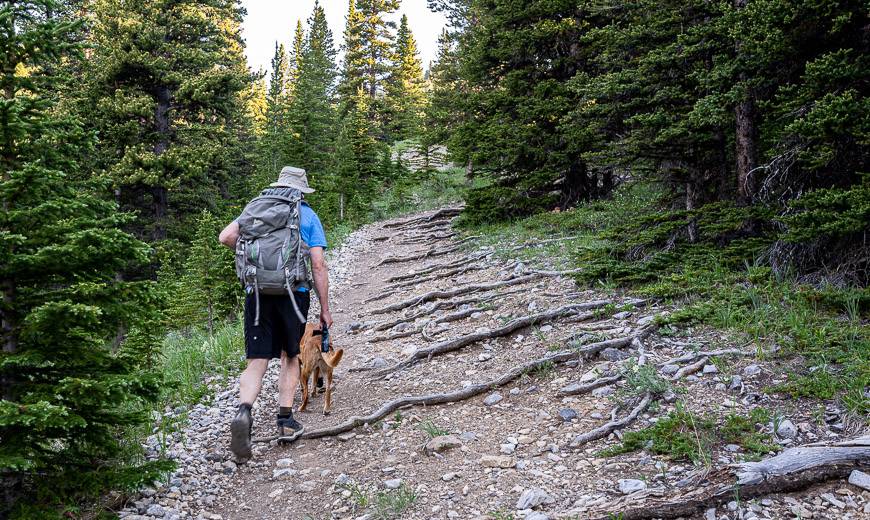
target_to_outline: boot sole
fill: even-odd
[[[236,417],[231,424],[231,442],[230,446],[231,450],[240,462],[244,462],[251,458],[252,453],[251,448],[250,434],[251,422],[240,417]]]

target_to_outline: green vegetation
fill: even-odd
[[[427,434],[431,438],[448,435],[450,432],[441,428],[433,423],[432,421],[427,419],[418,423],[417,428],[421,430]]]
[[[359,510],[371,509],[372,517],[381,520],[391,520],[399,518],[415,504],[418,498],[417,493],[403,484],[398,489],[379,491],[372,493],[368,492],[364,487],[355,482],[338,485],[351,493],[350,499]]]
[[[557,213],[544,213],[506,223],[466,227],[475,234],[486,234],[487,243],[505,248],[515,240],[532,243],[565,236],[570,239],[524,250],[525,257],[548,261],[566,268],[582,268],[575,278],[581,283],[608,291],[627,286],[639,295],[660,299],[677,307],[677,311],[660,321],[662,334],[677,333],[683,325],[704,324],[732,332],[737,342],[751,341],[760,357],[776,349],[774,354],[789,368],[788,381],[767,390],[799,397],[840,400],[854,415],[865,418],[870,410],[870,399],[863,393],[870,383],[870,333],[865,325],[870,304],[870,292],[863,288],[839,287],[771,267],[769,258],[761,253],[774,242],[752,238],[732,240],[728,246],[721,246],[722,236],[737,232],[751,209],[725,206],[696,213],[697,242],[670,239],[675,213],[659,213],[652,208],[662,192],[641,182],[617,189],[612,200],[598,201]]]
[[[771,437],[758,431],[759,425],[765,426],[769,421],[769,412],[762,408],[753,409],[748,418],[732,414],[725,417],[721,424],[717,424],[716,418],[711,416],[698,416],[679,406],[675,411],[662,418],[652,426],[639,431],[626,432],[621,443],[600,452],[599,455],[610,456],[646,449],[655,454],[666,455],[676,460],[686,460],[707,465],[711,463],[712,449],[721,444],[736,444],[742,446],[750,458],[759,457],[779,449]]]

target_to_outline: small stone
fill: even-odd
[[[629,494],[646,489],[647,486],[645,482],[635,479],[619,479],[618,484],[619,490],[624,494]]]
[[[273,479],[287,479],[296,475],[298,472],[297,470],[290,468],[281,468],[273,471]]]
[[[306,493],[312,492],[315,488],[316,487],[315,483],[311,482],[302,482],[304,483],[301,483],[297,486],[297,490],[301,492]]]
[[[859,487],[865,490],[870,491],[870,475],[861,471],[857,470],[853,470],[850,475],[848,480],[849,484]]]
[[[425,445],[424,450],[428,455],[432,455],[435,453],[439,453],[462,446],[462,442],[460,438],[455,435],[444,435],[430,439]]]
[[[595,397],[600,398],[605,397],[611,395],[615,393],[615,388],[611,384],[607,386],[601,387],[595,389],[590,393]]]
[[[730,501],[727,503],[727,507],[729,511],[737,511],[738,507],[738,505],[736,501]]]
[[[483,455],[480,459],[480,463],[485,467],[494,468],[509,469],[515,467],[516,463],[512,457],[503,455]]]
[[[530,512],[532,513],[527,514],[524,518],[524,520],[549,520],[550,517],[543,513],[535,511]]]
[[[503,396],[498,392],[494,392],[486,397],[483,402],[487,406],[493,406],[497,404],[503,400]]]
[[[578,416],[577,412],[570,408],[559,409],[559,415],[561,419],[565,422],[569,422],[577,418]]]
[[[593,412],[589,414],[589,416],[590,418],[598,420],[603,419],[603,415],[601,413],[597,412]]]
[[[448,482],[451,481],[457,477],[457,473],[453,472],[450,472],[445,474],[441,476],[442,481]]]
[[[485,353],[481,353],[478,357],[478,361],[481,362],[485,362],[491,359],[492,359],[492,354],[491,354],[487,352],[483,352]]]
[[[516,504],[515,509],[520,510],[533,509],[538,506],[544,504],[550,504],[555,502],[555,499],[542,489],[538,488],[526,489],[521,495]]]
[[[161,506],[157,504],[153,504],[146,509],[146,515],[157,517],[164,517],[166,513],[165,509]]]
[[[823,499],[838,508],[843,509],[845,508],[846,504],[832,495],[831,493],[825,493],[819,496]]]
[[[627,318],[631,316],[633,314],[629,311],[624,311],[613,314],[612,318],[618,320],[622,320]]]
[[[704,520],[717,520],[716,513],[716,508],[710,508],[708,509],[707,509],[704,516]]]
[[[784,419],[786,420],[781,421],[777,427],[776,432],[777,436],[782,439],[793,439],[797,434],[797,429],[795,425],[788,419]]]
[[[520,394],[521,392],[519,388],[515,387],[509,391],[509,394],[512,396],[516,396]]]
[[[734,444],[729,444],[725,446],[725,450],[729,452],[735,453],[740,451],[741,449],[742,448],[738,445]]]
[[[349,476],[343,473],[342,473],[337,476],[335,480],[335,484],[340,486],[349,484],[352,480]]]
[[[639,326],[643,326],[651,323],[655,320],[655,316],[653,315],[648,315],[650,316],[645,316],[638,319],[637,322]]]
[[[346,442],[351,440],[356,437],[356,433],[350,432],[346,433],[344,433],[337,436],[338,440],[342,442]]]
[[[715,374],[719,372],[718,368],[714,365],[712,364],[708,364],[710,365],[705,365],[703,368],[703,374]]]
[[[275,464],[277,468],[284,468],[291,467],[293,463],[293,460],[289,458],[281,458],[283,459],[278,459]]]
[[[679,365],[673,364],[666,364],[668,365],[664,365],[661,369],[661,373],[664,375],[672,375],[679,371],[680,367]]]
[[[742,378],[738,375],[732,375],[729,385],[729,390],[734,391],[738,391],[742,389],[743,385]]]
[[[605,349],[599,353],[599,357],[608,361],[614,362],[623,360],[628,358],[629,354],[620,349],[610,347]]]
[[[744,377],[751,377],[760,374],[761,370],[760,366],[756,364],[752,364],[747,366],[743,368],[742,373]]]
[[[460,438],[462,442],[471,442],[476,440],[478,435],[474,432],[462,432],[464,433],[460,434]]]
[[[387,363],[385,359],[381,357],[375,357],[370,361],[369,366],[372,368],[376,369],[383,368],[387,366]]]
[[[515,452],[516,448],[516,444],[506,443],[500,445],[500,452],[503,454],[507,455],[511,455]]]
[[[384,481],[384,484],[387,489],[398,489],[402,484],[402,480],[400,479],[392,479]]]

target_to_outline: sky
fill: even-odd
[[[242,5],[248,12],[243,25],[243,36],[246,42],[246,55],[251,69],[255,71],[261,68],[268,71],[277,41],[289,47],[297,22],[300,18],[305,26],[314,6],[314,0],[242,0]],[[429,64],[437,55],[437,39],[447,21],[441,14],[430,12],[426,5],[426,0],[402,0],[401,6],[394,19],[397,23],[402,14],[407,14],[410,28],[417,42],[424,69],[428,68]],[[340,46],[342,42],[346,16],[348,7],[348,0],[321,0],[336,46]]]

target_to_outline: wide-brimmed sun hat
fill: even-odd
[[[304,169],[291,166],[284,166],[280,172],[278,180],[270,185],[272,187],[285,187],[298,189],[303,193],[313,193],[315,190],[309,187],[306,172]]]

